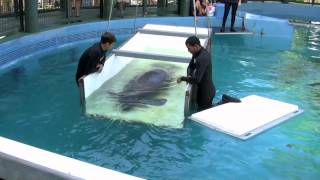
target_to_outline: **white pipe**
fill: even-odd
[[[136,23],[138,11],[138,3],[136,3],[136,12],[134,22],[134,32],[136,32]]]
[[[113,2],[115,1],[112,0],[111,3],[109,14],[108,20],[108,24],[107,31],[109,30],[110,21],[113,9]]]
[[[196,9],[195,0],[193,0],[193,5],[194,9],[193,7],[194,18],[194,22],[195,32],[195,36],[197,36],[197,29],[196,16]]]

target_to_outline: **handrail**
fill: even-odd
[[[109,27],[112,14],[113,8],[113,0],[111,2],[111,4],[109,14],[108,21],[108,25],[107,30],[109,30]]]

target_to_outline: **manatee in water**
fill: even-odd
[[[165,70],[159,69],[153,69],[135,77],[131,80],[124,86],[123,91],[119,93],[115,93],[109,92],[111,94],[115,96],[120,104],[121,109],[124,111],[128,111],[136,107],[144,107],[148,105],[159,106],[163,105],[168,101],[165,99],[158,99],[155,97],[168,88],[170,84],[170,78],[168,74]]]
[[[320,86],[320,82],[314,82],[316,83],[313,83],[307,84],[312,87]]]

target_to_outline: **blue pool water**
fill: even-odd
[[[73,45],[60,47],[49,53],[36,55],[21,61],[7,70],[1,70],[0,75],[0,135],[41,148],[101,166],[148,179],[303,179],[319,179],[320,175],[320,110],[320,29],[316,27],[309,28],[295,27],[291,47],[286,50],[277,47],[277,40],[271,46],[264,42],[270,41],[270,37],[257,35],[249,36],[215,36],[213,40],[214,44],[212,48],[214,76],[214,81],[217,88],[216,102],[223,92],[239,97],[255,94],[264,96],[299,105],[305,113],[245,142],[206,128],[187,119],[183,129],[167,129],[152,126],[84,117],[80,115],[79,95],[74,78],[78,59],[85,48],[92,44],[91,40]]]

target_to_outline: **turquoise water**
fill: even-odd
[[[223,92],[239,97],[256,94],[296,104],[303,109],[304,113],[272,129],[246,141],[242,141],[218,132],[209,129],[188,120],[186,120],[184,129],[169,129],[146,125],[84,117],[80,115],[79,95],[75,84],[74,77],[79,56],[92,42],[86,42],[80,43],[75,46],[65,46],[46,54],[38,54],[17,64],[6,71],[2,71],[0,75],[0,116],[0,135],[41,148],[108,168],[149,179],[307,179],[320,179],[320,123],[319,119],[320,95],[320,60],[315,57],[320,57],[320,33],[319,28],[303,28],[297,27],[294,31],[291,46],[286,49],[282,49],[279,44],[282,40],[264,36],[214,36],[213,55],[214,81],[217,88],[217,101]]]

